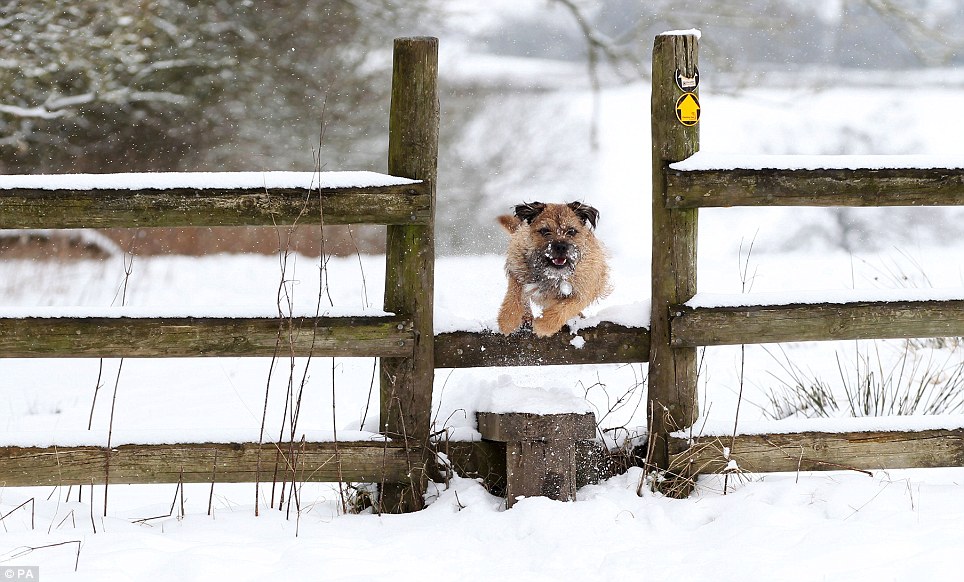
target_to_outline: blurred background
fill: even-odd
[[[648,80],[653,36],[664,29],[700,28],[705,146],[763,153],[930,153],[948,142],[928,143],[909,124],[956,138],[946,124],[961,111],[938,93],[964,89],[960,31],[964,14],[955,0],[561,0],[277,0],[240,2],[183,0],[3,0],[0,15],[0,173],[314,170],[318,159],[323,170],[385,170],[392,39],[400,35],[440,36],[441,130],[437,240],[440,254],[500,253],[505,243],[492,218],[523,199],[592,200],[613,187],[612,172],[638,187],[625,195],[648,206]],[[305,228],[280,236],[264,229],[214,228],[100,233],[133,254],[240,252],[274,253],[289,243],[303,254],[318,255],[318,229]],[[823,245],[851,251],[871,248],[922,221],[947,223],[942,236],[957,233],[954,210],[890,216],[883,230],[874,214],[840,209],[824,211],[792,240],[796,246]],[[0,233],[0,253],[41,256],[90,255],[107,247],[53,239],[54,233]],[[384,240],[378,227],[325,229],[326,250],[337,253],[379,252]],[[719,111],[744,113],[743,122],[713,125],[713,101]],[[606,123],[638,139],[613,140]],[[813,131],[813,114],[827,127],[812,140]]]

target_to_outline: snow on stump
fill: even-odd
[[[506,504],[508,509],[521,497],[544,496],[554,500],[571,501],[576,499],[576,446],[578,441],[594,439],[596,426],[595,416],[592,412],[582,413],[575,412],[544,414],[521,412],[477,412],[478,429],[484,439],[506,443]]]

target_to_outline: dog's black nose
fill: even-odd
[[[554,257],[561,257],[566,256],[569,252],[571,248],[571,244],[564,242],[552,242],[549,246],[549,254]]]

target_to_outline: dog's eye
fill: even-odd
[[[567,228],[566,234],[567,236],[572,237],[578,234],[578,233],[577,229],[573,228],[569,228],[568,230]]]
[[[541,236],[546,237],[547,237],[551,234],[551,230],[548,228],[539,228],[538,232]]]

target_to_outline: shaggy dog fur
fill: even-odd
[[[599,210],[578,202],[566,204],[548,204],[533,202],[516,205],[514,215],[499,216],[498,221],[510,234],[505,270],[508,278],[508,288],[499,312],[498,321],[500,331],[507,336],[529,322],[535,335],[542,337],[553,335],[587,306],[606,295],[610,291],[605,251],[593,232],[599,217]]]

